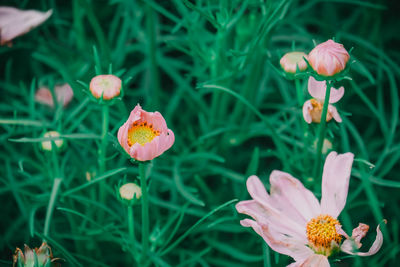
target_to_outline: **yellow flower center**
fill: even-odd
[[[328,215],[324,215],[322,214],[310,220],[307,224],[307,236],[310,246],[316,253],[321,254],[328,256],[331,255],[333,249],[337,248],[340,243],[342,238],[340,234],[338,234],[336,230],[335,225],[340,225],[339,221]]]
[[[311,118],[312,118],[312,122],[319,123],[321,122],[322,111],[323,107],[323,103],[320,102],[314,99],[312,99],[310,100],[313,108],[310,112]],[[332,115],[328,110],[327,114],[327,118],[326,121],[328,122],[332,119]]]
[[[128,132],[128,145],[131,146],[136,143],[143,145],[152,141],[155,137],[160,135],[159,131],[154,129],[152,124],[150,124],[146,122],[140,122],[142,123],[134,122]]]

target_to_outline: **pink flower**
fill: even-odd
[[[147,161],[159,156],[173,145],[175,139],[174,134],[171,130],[167,128],[167,125],[162,115],[158,112],[148,112],[143,110],[139,104],[138,104],[131,113],[127,121],[119,128],[118,135],[118,139],[120,144],[131,157],[139,161]]]
[[[324,266],[329,266],[328,257],[339,249],[346,253],[364,256],[374,255],[380,248],[384,239],[378,225],[377,230],[377,237],[370,250],[366,253],[354,251],[353,247],[359,247],[361,238],[365,235],[367,229],[364,224],[353,230],[353,236],[349,237],[340,229],[341,225],[337,218],[345,206],[348,191],[351,169],[354,155],[351,153],[341,154],[332,151],[327,157],[324,167],[322,181],[322,195],[320,203],[312,192],[305,188],[301,182],[287,173],[279,171],[273,171],[270,176],[271,189],[269,195],[257,176],[250,176],[247,181],[247,189],[253,199],[239,202],[236,206],[237,211],[251,216],[254,220],[246,219],[241,221],[241,226],[252,227],[272,249],[282,254],[288,255],[296,261],[289,266],[307,266],[311,267]],[[347,239],[341,244],[343,236]]]
[[[92,94],[95,98],[101,98],[102,95],[104,100],[109,100],[119,95],[122,85],[121,79],[114,75],[98,75],[93,78],[90,83],[90,90]]]
[[[57,101],[65,107],[67,106],[72,99],[74,94],[72,88],[66,83],[62,85],[55,86],[54,90],[56,97]],[[41,87],[35,94],[35,101],[42,104],[46,105],[52,108],[54,107],[53,97],[51,91],[46,87]]]
[[[306,122],[310,124],[311,122],[320,123],[321,119],[326,90],[326,81],[318,81],[311,77],[310,76],[308,83],[308,90],[310,94],[314,99],[309,100],[304,103],[303,108],[303,116]],[[335,103],[339,101],[343,97],[344,93],[344,87],[340,87],[339,89],[331,88],[329,100],[329,103]],[[327,117],[326,121],[330,121],[333,117],[337,122],[342,122],[341,118],[335,107],[329,104],[328,109]]]
[[[281,67],[285,70],[285,72],[294,74],[298,70],[303,71],[307,68],[307,64],[305,60],[303,59],[306,58],[307,60],[307,56],[305,53],[301,52],[290,52],[288,53],[287,53],[281,58],[280,63]]]
[[[24,11],[13,7],[8,7],[2,6],[0,9],[0,45],[3,45],[7,43],[10,44],[11,40],[15,38],[28,32],[34,28],[38,26],[48,19],[52,14],[52,10],[45,12],[41,12],[34,10],[28,10]]]
[[[342,44],[337,43],[332,40],[329,40],[325,42],[318,45],[309,53],[308,57],[308,61],[311,66],[319,75],[328,76],[332,76],[340,72],[345,69],[347,63],[350,57],[348,53]]]

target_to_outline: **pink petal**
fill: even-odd
[[[311,100],[309,100],[305,102],[303,106],[303,117],[306,122],[310,124],[312,123],[312,118],[310,112],[313,108],[312,103],[311,105]]]
[[[307,60],[307,55],[303,52],[288,52],[281,58],[280,63],[281,67],[286,71],[284,72],[292,73],[296,73],[298,67],[299,71],[303,71],[308,68],[307,64],[304,59],[305,57]]]
[[[250,216],[259,223],[263,225],[267,225],[275,231],[283,234],[287,237],[293,238],[302,243],[303,245],[308,243],[305,232],[305,228],[292,221],[292,220],[272,207],[261,204],[255,200],[248,200],[246,201],[242,201],[236,204],[236,208],[239,213],[242,213]]]
[[[56,97],[58,102],[63,103],[63,106],[66,107],[72,99],[74,94],[73,95],[73,91],[69,84],[65,83],[65,84],[57,86],[55,86],[55,91]]]
[[[338,154],[335,152],[331,152],[327,157],[325,163],[323,172],[322,183],[321,211],[322,214],[328,214],[336,218],[337,218],[340,213],[343,209],[345,205],[348,192],[349,182],[354,155],[352,153]]]
[[[94,77],[93,77],[90,83],[89,87],[92,94],[95,98],[101,98],[101,97],[106,100],[109,100],[120,95],[120,91],[122,86],[122,82],[120,78],[114,75],[98,75]]]
[[[378,225],[376,230],[377,232],[376,238],[374,242],[370,248],[368,252],[354,252],[356,248],[357,250],[358,245],[361,246],[361,243],[359,242],[363,236],[365,236],[367,229],[365,232],[365,228],[360,228],[360,226],[353,230],[353,234],[356,235],[351,237],[355,240],[347,239],[345,240],[341,246],[341,250],[346,253],[351,255],[366,256],[370,256],[376,254],[380,249],[383,243],[383,237],[382,233],[380,229],[380,225]],[[357,239],[358,241],[359,244],[357,244]]]
[[[304,187],[304,185],[297,179],[287,173],[275,170],[270,174],[271,192],[271,197],[273,198],[274,202],[286,215],[305,227],[308,221],[322,212],[318,201],[312,192]]]
[[[339,123],[343,122],[342,121],[342,119],[337,110],[336,107],[332,106],[333,105],[328,105],[328,111],[335,120],[336,121]]]
[[[324,102],[325,98],[326,90],[326,81],[318,81],[313,77],[311,75],[308,81],[308,90],[311,96],[321,102]],[[344,87],[340,87],[339,89],[336,89],[332,87],[330,92],[329,103],[335,103],[337,102],[343,97],[344,93]]]
[[[52,10],[45,12],[41,12],[34,10],[30,10],[24,11],[16,8],[10,7],[0,7],[0,44],[2,45],[9,42],[13,39],[28,32],[34,28],[38,26],[48,19],[52,14]]]
[[[322,255],[318,254],[313,254],[307,258],[304,262],[296,266],[303,267],[330,267],[330,265],[327,256]]]
[[[258,222],[249,219],[245,219],[241,221],[241,225],[245,227],[252,227],[256,233],[260,235],[271,248],[279,253],[283,254],[288,255],[293,258],[297,261],[302,261],[308,257],[313,254],[312,250],[302,243],[292,238],[280,233],[273,230],[267,225],[258,223]]]

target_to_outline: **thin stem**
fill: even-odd
[[[102,125],[101,142],[99,150],[99,167],[100,175],[104,174],[106,170],[106,164],[107,142],[107,136],[109,125],[109,108],[107,105],[103,105],[102,108],[102,115],[103,121]],[[101,181],[99,184],[99,198],[101,203],[105,203],[105,181]],[[101,212],[100,211],[99,216],[100,221],[102,221],[104,214],[105,213]]]
[[[319,125],[318,135],[318,139],[316,160],[315,164],[314,175],[315,178],[319,177],[321,165],[322,157],[322,149],[326,133],[326,121],[328,109],[330,93],[332,85],[331,81],[327,81],[326,93],[322,112],[320,126]]]
[[[56,199],[62,180],[62,178],[55,178],[53,184],[52,190],[49,201],[46,214],[45,221],[44,232],[43,232],[45,237],[48,236],[53,212]]]
[[[156,56],[157,50],[157,35],[155,25],[156,16],[153,8],[149,5],[147,5],[146,10],[146,31],[148,39],[148,43],[147,48],[148,46],[149,70],[149,84],[148,82],[149,93],[148,91],[151,100],[151,104],[154,108],[158,108],[159,104],[159,100],[158,98],[160,90],[160,86],[158,65]]]
[[[136,254],[137,256],[136,249],[136,245],[135,247],[136,239],[134,229],[134,218],[133,207],[134,206],[130,205],[127,207],[128,211],[128,223],[129,235],[132,245],[132,254],[134,255],[135,261],[136,259]]]
[[[146,165],[143,163],[139,163],[139,174],[141,182],[142,198],[142,262],[145,262],[147,258],[149,246],[149,220],[148,199],[147,184],[145,171],[146,173]]]
[[[304,97],[302,87],[300,83],[300,80],[299,79],[295,79],[295,82],[297,97],[299,107],[302,107],[304,102]]]

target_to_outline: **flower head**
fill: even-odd
[[[141,187],[134,183],[126,183],[119,188],[120,197],[123,199],[127,200],[131,200],[134,198],[137,200],[141,198],[142,194]]]
[[[56,139],[54,140],[45,141],[41,142],[41,149],[45,151],[52,151],[53,146],[53,142],[55,144],[55,148],[59,151],[60,149],[61,151],[65,144],[64,139],[60,138],[60,133],[56,131],[48,131],[50,132],[46,132],[43,136],[45,138],[52,138]]]
[[[337,43],[332,40],[329,40],[325,42],[318,45],[309,53],[308,57],[308,61],[311,66],[319,75],[328,76],[332,76],[344,70],[348,61],[350,56],[342,44]]]
[[[169,149],[173,144],[175,140],[174,134],[171,130],[167,128],[167,125],[162,115],[158,112],[148,112],[142,109],[140,105],[138,104],[131,113],[128,119],[118,130],[118,139],[120,144],[131,157],[139,161],[147,161],[159,156],[165,151]]]
[[[55,86],[54,91],[57,101],[63,105],[65,107],[67,106],[72,99],[74,94],[72,88],[66,83],[62,85]],[[54,107],[54,103],[52,94],[48,87],[41,87],[35,94],[35,101],[44,105],[46,105],[52,108]]]
[[[122,85],[121,79],[114,75],[99,75],[92,78],[92,79],[90,83],[90,90],[93,96],[98,99],[102,97],[104,98],[102,99],[108,100],[112,99],[115,97],[120,95],[120,93]]]
[[[45,12],[41,12],[34,10],[28,10],[24,11],[13,7],[8,7],[4,6],[0,8],[0,45],[10,44],[12,39],[13,39],[28,32],[34,28],[38,26],[48,19],[52,14],[52,10]]]
[[[307,60],[307,56],[305,53],[301,52],[290,52],[288,53],[287,53],[281,58],[280,63],[281,67],[286,71],[284,72],[295,74],[298,68],[298,70],[303,71],[307,68],[307,64],[305,60],[303,59],[306,58]]]
[[[331,152],[327,157],[324,167],[322,182],[322,195],[320,203],[312,192],[305,188],[301,182],[287,173],[279,171],[273,171],[270,176],[271,189],[269,195],[257,176],[250,176],[247,181],[247,188],[253,200],[241,201],[236,206],[237,211],[251,216],[254,220],[246,219],[241,221],[241,226],[251,227],[259,234],[272,249],[282,254],[288,255],[295,260],[294,266],[329,266],[328,257],[340,249],[344,252],[363,256],[374,255],[380,248],[384,239],[378,225],[377,230],[377,238],[369,251],[365,253],[352,250],[348,244],[358,243],[366,232],[366,227],[362,228],[358,227],[353,231],[353,236],[349,237],[342,231],[338,217],[345,205],[348,191],[349,181],[354,155],[350,153],[342,154]],[[345,237],[346,241],[342,242]]]
[[[308,90],[310,94],[314,99],[309,100],[304,103],[303,108],[303,116],[306,122],[309,123],[313,122],[317,123],[321,122],[322,111],[323,107],[326,90],[326,81],[318,81],[314,78],[310,76],[308,83]],[[329,103],[335,103],[339,101],[343,97],[344,93],[344,87],[340,87],[339,89],[331,88],[329,100]],[[335,107],[329,104],[328,109],[327,117],[326,121],[330,121],[333,117],[337,122],[341,122],[342,120],[340,116]]]

